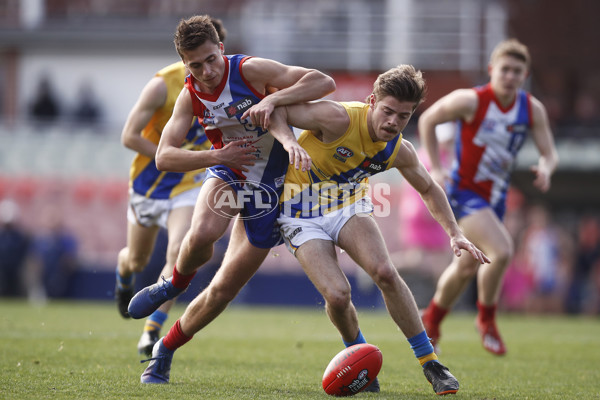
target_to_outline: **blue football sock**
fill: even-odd
[[[159,310],[156,310],[150,315],[146,321],[144,329],[146,331],[160,330],[168,317],[168,314]]]
[[[355,340],[351,342],[346,342],[344,339],[343,341],[345,346],[348,347],[358,344],[367,343],[362,333],[359,328],[359,330],[358,334]]]
[[[134,278],[134,274],[133,274],[126,278],[122,277],[119,273],[117,267],[116,271],[116,275],[117,283],[118,284],[120,289],[128,289],[133,286]]]
[[[437,360],[437,356],[435,355],[433,346],[430,341],[430,339],[427,335],[425,330],[423,332],[408,339],[415,356],[420,362],[422,366],[429,362]]]

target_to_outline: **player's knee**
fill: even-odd
[[[186,240],[187,240],[187,246],[191,248],[203,248],[209,246],[211,246],[220,238],[213,234],[209,230],[203,231],[196,229],[188,232]]]
[[[501,244],[497,244],[494,249],[490,257],[493,263],[501,265],[508,265],[514,254],[514,246],[512,242],[508,241]]]
[[[480,264],[474,261],[468,260],[470,262],[462,262],[462,264],[459,259],[458,266],[454,269],[460,277],[464,279],[471,279],[475,277],[479,269]]]
[[[380,288],[384,289],[389,287],[393,287],[398,280],[399,279],[399,275],[396,269],[391,264],[383,263],[371,269],[371,276],[375,284]]]
[[[211,304],[216,305],[220,307],[228,304],[235,299],[241,288],[234,287],[230,285],[215,283],[216,284],[211,283],[207,289],[208,291],[208,300]]]
[[[351,303],[351,290],[350,285],[342,288],[338,288],[334,290],[329,290],[323,294],[328,307],[334,310],[344,311]]]
[[[141,273],[145,268],[148,264],[150,260],[150,255],[148,254],[139,254],[141,255],[137,255],[130,257],[129,262],[129,268],[131,272],[136,273]]]

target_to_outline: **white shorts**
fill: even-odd
[[[167,221],[170,211],[177,208],[195,206],[197,198],[201,188],[195,187],[180,194],[170,199],[154,199],[148,198],[135,192],[130,187],[129,194],[129,200],[127,216],[128,221],[133,224],[137,224],[146,227],[158,226],[167,229]]]
[[[319,239],[331,241],[337,244],[339,233],[343,227],[353,216],[358,214],[369,215],[373,212],[373,205],[370,197],[363,197],[355,203],[325,215],[311,218],[294,218],[281,214],[277,221],[278,221],[286,246],[293,255],[299,247],[306,242],[312,239]]]

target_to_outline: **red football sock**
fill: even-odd
[[[431,324],[435,325],[439,325],[449,311],[449,309],[443,308],[436,304],[433,299],[430,302],[430,303],[425,312],[424,318],[426,318]]]
[[[478,300],[476,304],[479,312],[479,317],[480,321],[485,322],[490,322],[495,320],[496,306],[495,304],[490,306],[484,305],[483,305]]]
[[[171,328],[168,333],[163,340],[163,345],[168,349],[174,351],[185,344],[193,338],[193,336],[187,336],[182,332],[180,324],[180,320],[177,320],[175,324]]]
[[[187,288],[194,277],[196,273],[197,272],[193,272],[193,273],[188,275],[184,275],[180,274],[175,266],[173,270],[173,277],[171,283],[173,286],[179,289],[183,290]]]

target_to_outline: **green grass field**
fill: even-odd
[[[177,352],[174,358],[170,385],[141,385],[138,380],[146,364],[140,364],[136,346],[144,321],[122,320],[113,303],[54,302],[42,308],[3,299],[0,303],[0,399],[254,399],[329,399],[321,387],[322,374],[329,361],[342,347],[340,338],[322,310],[310,309],[230,307],[223,315]],[[441,360],[459,379],[461,388],[455,398],[470,399],[600,399],[600,320],[591,318],[543,317],[501,315],[498,320],[510,353],[500,359],[487,353],[481,347],[473,325],[474,315],[455,313],[444,324]],[[383,311],[360,310],[361,327],[368,340],[382,349],[384,361],[380,374],[381,394],[357,394],[361,398],[396,399],[424,399],[437,397],[426,380],[405,339]],[[184,310],[178,305],[167,322],[168,328]]]

